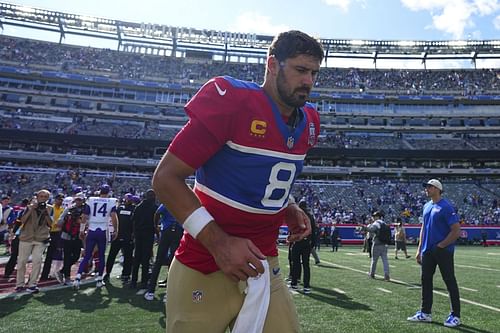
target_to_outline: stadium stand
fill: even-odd
[[[422,203],[420,182],[430,175],[451,180],[449,193],[467,223],[489,221],[498,222],[498,210],[492,203],[499,198],[500,148],[500,73],[498,69],[453,69],[429,70],[334,68],[323,68],[310,98],[321,114],[321,133],[319,145],[308,155],[304,178],[307,182],[297,191],[296,196],[313,196],[321,219],[339,213],[345,221],[358,220],[378,207],[388,211],[391,217],[399,216],[406,209],[409,214],[409,222],[418,223],[416,213]],[[139,193],[150,186],[148,178],[171,140],[187,120],[182,108],[206,80],[217,75],[227,75],[250,81],[263,82],[264,62],[251,63],[187,57],[187,51],[180,57],[138,53],[131,47],[123,47],[120,51],[68,45],[1,35],[0,40],[0,161],[12,169],[0,171],[4,190],[20,200],[44,183],[53,193],[65,190],[74,182],[64,175],[76,169],[85,170],[81,185],[91,188],[112,173],[117,194],[131,189]],[[491,205],[491,212],[478,205],[478,197],[486,205]],[[131,172],[142,176],[124,177],[120,172]],[[237,50],[237,54],[244,60],[244,50]]]

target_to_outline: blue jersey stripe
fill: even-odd
[[[276,156],[257,154],[255,150],[250,153],[245,151],[233,149],[230,145],[226,145],[196,172],[196,181],[209,190],[203,191],[215,198],[215,193],[225,200],[237,203],[242,206],[238,208],[236,204],[229,204],[244,211],[257,210],[263,210],[277,212],[287,205],[289,191],[298,174],[302,171],[303,159],[295,159],[296,155],[292,155],[293,159],[286,159],[280,153]]]

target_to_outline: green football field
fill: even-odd
[[[435,276],[433,323],[411,323],[406,321],[406,317],[413,314],[420,306],[420,291],[419,287],[420,269],[413,258],[396,260],[391,249],[390,254],[391,282],[383,281],[382,262],[378,264],[376,281],[367,277],[369,258],[359,247],[347,246],[334,253],[325,247],[320,251],[321,265],[312,265],[312,294],[304,295],[300,291],[292,293],[299,313],[302,332],[403,332],[407,333],[448,332],[453,329],[445,328],[442,323],[449,311],[449,302],[445,288],[438,271]],[[162,299],[166,289],[157,289],[155,301],[147,302],[133,290],[122,287],[118,280],[112,279],[112,284],[98,291],[93,283],[82,287],[78,292],[68,288],[47,291],[34,295],[27,295],[0,299],[0,332],[119,332],[165,332],[165,310]],[[455,331],[480,333],[500,332],[500,247],[458,247],[455,256],[457,277],[462,299],[462,325]],[[288,274],[287,247],[280,247],[280,256],[284,275]],[[416,248],[410,246],[409,251],[412,256]]]

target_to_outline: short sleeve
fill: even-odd
[[[184,162],[194,169],[198,169],[202,165],[222,147],[232,136],[233,123],[235,116],[239,98],[237,89],[222,77],[217,77],[207,82],[198,92],[186,105],[185,110],[190,119],[180,132],[176,136],[172,142],[168,150]]]

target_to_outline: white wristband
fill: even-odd
[[[296,202],[296,201],[293,195],[290,194],[288,198],[288,205],[295,204]]]
[[[205,207],[201,206],[190,214],[183,223],[183,227],[192,237],[196,239],[200,231],[208,224],[214,219],[206,209]]]

